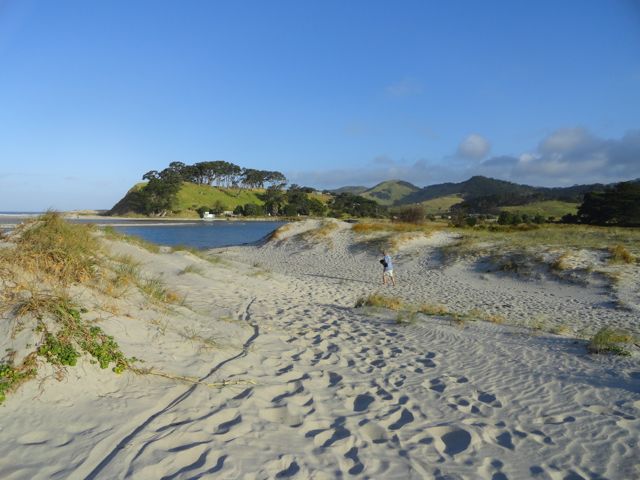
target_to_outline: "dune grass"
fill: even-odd
[[[17,267],[37,278],[46,275],[63,284],[69,284],[75,282],[85,282],[95,277],[99,261],[100,246],[93,234],[93,228],[88,225],[79,225],[66,222],[59,213],[51,211],[31,221],[18,226],[15,233],[12,237],[15,243],[14,247],[0,249],[0,262],[13,267]]]
[[[455,230],[461,237],[459,241],[440,248],[447,262],[467,256],[474,256],[507,251],[539,251],[540,247],[568,250],[591,249],[611,252],[611,245],[625,258],[635,258],[640,252],[640,228],[603,227],[580,225],[563,225],[557,224],[504,226],[492,224],[488,226]],[[566,256],[555,268],[564,268]],[[628,255],[622,253],[623,249]]]
[[[595,354],[609,353],[617,355],[629,356],[630,352],[624,348],[623,344],[628,344],[634,342],[634,337],[630,333],[623,330],[609,327],[603,327],[591,338],[587,347],[588,351]]]
[[[380,308],[384,308],[392,310],[402,310],[404,306],[404,302],[400,299],[396,297],[391,297],[383,295],[378,293],[368,295],[367,297],[362,297],[357,300],[355,306],[357,308],[365,306],[368,306]]]
[[[199,275],[203,275],[203,273],[204,273],[202,268],[194,264],[190,264],[183,268],[183,269],[177,274],[182,275],[190,273]]]
[[[623,245],[619,244],[609,248],[610,260],[611,263],[622,263],[631,264],[636,262],[636,257]]]
[[[327,239],[331,233],[335,232],[338,228],[337,222],[330,220],[323,220],[318,227],[301,233],[302,238],[306,240],[310,240],[315,241]]]

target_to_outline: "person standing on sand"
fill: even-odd
[[[393,266],[391,258],[386,251],[382,251],[383,259],[380,260],[380,262],[383,266],[383,274],[382,279],[383,285],[387,285],[387,277],[391,282],[394,287],[396,285],[394,276],[393,271]]]

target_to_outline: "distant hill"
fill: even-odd
[[[368,190],[368,187],[362,186],[344,186],[346,187],[341,187],[336,189],[330,190],[328,191],[331,193],[337,195],[343,193],[348,193],[356,195],[359,195]]]
[[[420,188],[406,181],[394,180],[390,180],[378,184],[371,188],[366,190],[359,195],[377,201],[380,205],[390,206],[402,203],[404,199],[420,191]]]
[[[364,197],[372,199],[385,206],[399,206],[413,204],[422,204],[429,213],[442,213],[452,208],[456,209],[461,208],[471,212],[495,213],[505,207],[520,207],[533,204],[529,210],[551,212],[549,214],[572,213],[582,201],[584,194],[591,191],[602,191],[607,185],[601,184],[576,185],[569,187],[537,187],[480,176],[474,176],[467,180],[457,183],[450,182],[432,185],[420,188],[408,182],[396,180],[387,181],[358,193]],[[632,181],[640,183],[640,178]],[[354,187],[343,187],[349,189]]]

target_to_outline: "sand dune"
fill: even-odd
[[[109,242],[112,252],[136,257],[147,275],[161,276],[169,286],[187,297],[184,305],[167,308],[151,305],[133,292],[112,301],[114,314],[99,309],[108,301],[94,292],[78,291],[105,330],[117,338],[123,350],[159,370],[200,378],[201,382],[237,381],[237,385],[220,388],[186,384],[165,378],[127,373],[117,376],[83,360],[60,381],[45,373],[10,396],[0,409],[3,419],[0,431],[0,477],[9,479],[64,478],[203,478],[248,479],[290,478],[309,479],[356,478],[387,479],[435,478],[542,479],[639,478],[640,366],[636,350],[630,358],[586,354],[584,340],[480,321],[457,324],[448,318],[418,315],[412,325],[397,325],[395,311],[353,307],[358,298],[378,291],[416,303],[442,304],[454,311],[477,309],[503,316],[514,324],[543,317],[549,326],[568,324],[574,330],[614,324],[638,332],[637,291],[638,270],[625,270],[621,289],[631,309],[613,308],[616,292],[593,282],[578,284],[546,278],[527,279],[479,270],[472,261],[442,266],[436,248],[455,239],[448,233],[407,239],[394,257],[399,286],[382,288],[376,250],[345,223],[337,223],[320,234],[321,223],[309,221],[288,226],[276,237],[257,246],[222,249],[210,253],[222,260],[212,263],[184,252],[153,254],[125,243]],[[199,273],[182,273],[188,265],[197,265]]]

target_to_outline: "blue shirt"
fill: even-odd
[[[386,255],[384,256],[384,260],[388,266],[384,267],[384,271],[388,271],[393,269],[393,265],[391,259],[392,258],[388,255]]]

